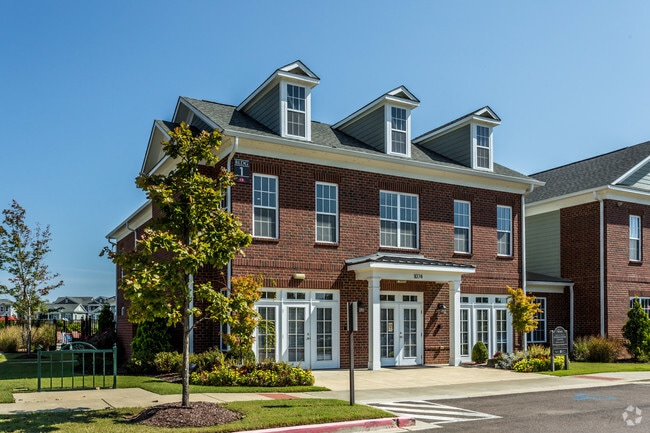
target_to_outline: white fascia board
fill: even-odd
[[[526,281],[527,288],[527,292],[546,293],[557,293],[561,294],[564,292],[564,288],[573,286],[573,283],[567,282],[552,282],[530,281]]]
[[[336,149],[324,146],[276,137],[262,137],[248,133],[232,132],[225,129],[224,134],[231,133],[240,137],[238,153],[249,153],[254,155],[314,164],[319,165],[327,165],[339,168],[392,175],[404,178],[410,178],[434,182],[519,194],[523,194],[529,189],[531,184],[543,186],[543,182],[531,178],[526,180],[509,176],[474,170],[467,168],[456,168],[433,165],[404,158],[370,154],[356,151]],[[324,155],[319,158],[314,157],[315,150]],[[283,146],[268,147],[268,143],[279,144]],[[220,151],[220,157],[226,153]]]
[[[416,144],[424,142],[443,134],[447,133],[471,123],[481,124],[490,127],[498,126],[501,122],[498,120],[490,120],[472,113],[452,123],[420,136],[413,140],[413,143]]]
[[[612,200],[639,204],[646,205],[650,205],[650,191],[646,192],[636,189],[607,185],[600,187],[581,191],[563,196],[551,198],[537,202],[526,204],[526,216],[533,216],[555,211],[565,208],[581,205],[596,201],[599,198],[605,200]]]
[[[147,201],[115,228],[105,236],[108,239],[112,239],[119,241],[131,233],[133,229],[137,228],[152,219],[152,204],[150,200]]]
[[[372,112],[379,106],[383,105],[387,102],[394,105],[409,109],[415,108],[419,106],[419,101],[413,96],[414,100],[407,100],[403,98],[400,98],[390,94],[384,94],[343,119],[332,126],[333,129],[337,129],[347,125],[347,124],[359,119]],[[412,96],[407,89],[401,87],[395,90],[400,90]]]
[[[240,111],[253,101],[263,96],[272,88],[276,81],[284,80],[305,85],[308,87],[314,87],[321,81],[316,77],[308,77],[294,74],[281,70],[277,70],[272,74],[243,101],[236,107],[236,111]]]
[[[612,182],[612,185],[616,185],[618,184],[634,173],[650,161],[650,156],[648,156],[625,173],[617,179]]]
[[[140,171],[141,173],[145,172],[148,159],[152,151],[154,146],[161,146],[161,142],[154,142],[154,138],[156,131],[160,131],[168,140],[170,138],[167,132],[160,126],[156,120],[154,122],[147,147],[144,160]],[[159,165],[162,160],[157,163],[151,171],[155,170],[155,167]]]
[[[376,262],[374,263],[364,263],[355,265],[351,265],[346,268],[350,271],[354,271],[357,280],[366,280],[370,278],[376,278],[394,280],[448,282],[453,281],[460,282],[463,274],[474,273],[476,268],[459,268],[444,266],[434,266],[398,264]]]

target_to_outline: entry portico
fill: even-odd
[[[460,288],[462,275],[475,272],[475,266],[429,259],[420,254],[414,254],[380,253],[382,252],[346,260],[347,270],[355,272],[356,280],[366,280],[368,284],[368,369],[376,370],[381,368],[381,323],[380,280],[411,281],[445,283],[449,284],[449,335],[450,365],[460,365],[461,361],[460,352],[460,330],[458,326],[458,320],[460,316]]]

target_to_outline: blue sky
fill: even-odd
[[[52,227],[52,252],[47,259],[51,271],[60,273],[66,284],[49,297],[112,295],[115,289],[113,264],[97,255],[107,242],[104,236],[144,202],[144,195],[133,184],[142,164],[153,119],[170,119],[179,95],[237,105],[277,68],[300,59],[322,79],[312,94],[313,119],[333,124],[393,88],[403,84],[422,101],[412,115],[413,137],[488,104],[503,120],[495,132],[495,161],[528,174],[650,140],[650,1],[589,1],[537,2],[515,1],[309,1],[75,1],[3,1],[0,19],[0,70],[2,135],[0,161],[0,209],[6,209],[14,198],[25,208],[30,222]]]

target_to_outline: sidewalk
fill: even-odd
[[[558,377],[534,374],[525,374],[489,368],[436,366],[405,368],[387,368],[376,371],[356,370],[354,375],[355,387],[355,402],[361,404],[405,400],[422,400],[449,399],[590,387],[610,386],[639,381],[650,381],[650,372],[618,373],[605,373],[586,376]],[[71,391],[50,391],[38,393],[14,393],[15,404],[0,404],[0,414],[11,414],[44,411],[69,410],[94,410],[119,407],[144,407],[173,402],[180,402],[181,395],[159,395],[138,388]],[[331,391],[287,394],[299,398],[330,398],[349,401],[349,370],[320,370],[313,372],[316,378],[316,385],[326,387]],[[404,419],[388,418],[378,425],[372,425],[365,421],[325,425],[323,429],[307,428],[282,431],[314,431],[329,432],[336,431],[337,426],[352,431],[367,431],[394,427],[394,423],[399,423],[403,428],[395,428],[391,431],[417,430],[418,426],[407,426]],[[225,402],[247,400],[270,400],[283,397],[276,394],[252,393],[206,393],[191,395],[191,401]]]

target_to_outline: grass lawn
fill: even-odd
[[[347,401],[323,399],[298,399],[294,400],[264,400],[226,403],[225,407],[246,415],[243,420],[224,425],[203,428],[173,429],[163,429],[127,423],[126,419],[139,413],[143,408],[110,409],[98,411],[76,411],[42,412],[26,414],[0,415],[0,431],[23,432],[64,431],[73,433],[82,432],[171,432],[181,433],[192,432],[225,432],[353,420],[392,417],[389,413],[363,405],[350,406]],[[12,403],[14,392],[32,392],[37,390],[37,371],[35,359],[23,359],[17,354],[0,354],[0,403]],[[117,382],[120,388],[139,387],[160,394],[181,394],[181,386],[145,376],[119,376]],[[301,392],[327,389],[322,387],[294,387],[272,388],[191,386],[190,391],[195,393],[212,392]],[[66,373],[69,368],[52,366],[52,371],[60,375],[62,368],[64,372],[64,385],[69,387],[72,379]],[[42,387],[50,387],[49,372],[47,379],[42,382]],[[53,379],[54,388],[60,386],[61,378]],[[75,377],[76,383],[80,383],[81,377]],[[87,376],[86,381],[91,380],[92,376]]]
[[[0,431],[8,431],[18,433],[25,433],[49,431],[63,431],[71,433],[92,432],[98,431],[111,433],[116,432],[130,433],[167,432],[183,433],[196,432],[229,432],[258,429],[365,419],[383,418],[394,416],[383,411],[362,405],[350,406],[348,402],[339,400],[317,399],[298,399],[294,400],[271,400],[224,403],[225,408],[245,414],[245,419],[231,423],[212,427],[180,429],[165,429],[129,424],[125,419],[140,412],[142,408],[117,409],[82,412],[47,412],[13,415],[0,415]]]
[[[627,372],[650,371],[650,363],[633,363],[629,362],[613,363],[603,363],[581,362],[571,362],[569,365],[569,370],[557,370],[554,372],[549,371],[545,372],[540,372],[540,374],[544,374],[558,376],[567,376],[614,372]]]

